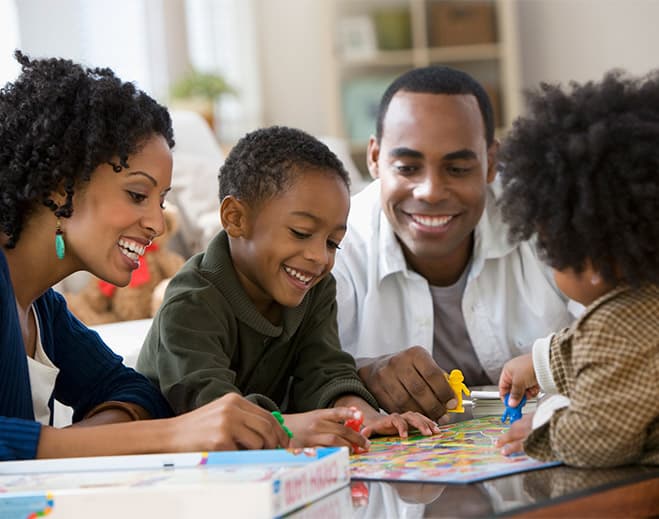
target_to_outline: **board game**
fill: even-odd
[[[558,465],[558,462],[540,462],[522,454],[506,457],[494,445],[494,441],[510,427],[501,423],[500,416],[486,416],[441,427],[441,432],[431,437],[417,436],[402,439],[398,437],[375,438],[371,442],[370,450],[366,453],[350,456],[351,479],[368,480],[405,481],[436,483],[471,483],[505,475]]]

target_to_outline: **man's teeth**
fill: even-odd
[[[310,282],[313,278],[313,276],[306,275],[294,269],[287,266],[284,266],[284,270],[290,275],[301,281],[306,284]]]
[[[416,222],[428,227],[438,227],[446,225],[454,216],[435,216],[415,215],[411,215],[412,219]]]
[[[119,242],[121,252],[132,260],[137,261],[144,254],[145,250],[145,246],[136,242],[124,239],[120,239]]]

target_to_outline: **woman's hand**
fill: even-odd
[[[266,410],[235,393],[229,393],[214,401],[195,410],[171,419],[175,425],[172,439],[175,451],[259,449],[270,449],[289,446],[289,438],[273,415]]]

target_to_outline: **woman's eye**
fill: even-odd
[[[310,234],[298,231],[292,228],[290,228],[290,232],[291,232],[293,236],[299,239],[305,239],[310,237],[311,236]]]
[[[137,203],[140,203],[146,200],[147,196],[136,192],[130,191],[128,191],[128,194],[133,201]]]

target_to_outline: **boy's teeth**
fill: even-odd
[[[304,283],[308,283],[312,280],[313,276],[311,276],[305,275],[294,269],[286,266],[284,268],[286,272],[290,275],[303,282]]]
[[[434,216],[416,215],[412,215],[413,220],[425,226],[432,227],[437,227],[445,225],[452,219],[452,216]]]

